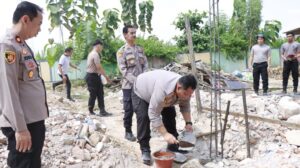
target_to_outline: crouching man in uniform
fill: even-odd
[[[178,141],[177,142],[178,133],[176,127],[176,113],[174,105],[179,103],[180,111],[186,123],[185,129],[188,131],[193,131],[191,119],[190,106],[190,99],[197,85],[197,81],[193,75],[182,76],[173,72],[162,70],[156,70],[154,71],[146,72],[139,75],[136,80],[133,87],[134,91],[132,97],[134,111],[136,111],[137,119],[137,137],[142,154],[143,163],[149,165],[151,164],[151,158],[150,154],[151,152],[149,142],[151,137],[150,134],[150,121],[153,128],[157,130],[164,138],[168,145],[167,149],[173,152],[177,152],[186,153],[186,151],[179,150]]]

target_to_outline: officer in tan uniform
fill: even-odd
[[[0,126],[3,133],[8,138],[8,148],[9,152],[7,160],[8,166],[14,168],[37,168],[41,167],[41,156],[45,135],[45,126],[44,121],[48,116],[48,109],[46,99],[46,94],[44,82],[40,76],[37,62],[36,62],[32,51],[25,41],[26,40],[37,35],[40,30],[43,18],[42,13],[42,9],[38,6],[32,3],[23,0],[17,7],[13,15],[13,25],[12,29],[8,29],[4,37],[0,41],[0,74],[1,78],[0,83]]]
[[[135,44],[136,36],[136,28],[130,25],[128,25],[123,28],[123,34],[126,41],[126,44],[119,49],[117,53],[117,58],[118,66],[121,72],[123,77],[122,84],[123,98],[124,118],[123,118],[125,130],[125,139],[131,141],[135,141],[136,137],[133,135],[131,127],[132,127],[132,121],[133,111],[131,93],[133,84],[137,76],[146,71],[148,67],[147,59],[142,48]]]
[[[179,104],[180,111],[186,123],[185,127],[186,131],[193,131],[191,119],[190,103],[190,99],[197,85],[197,81],[193,75],[188,75],[182,76],[173,72],[162,70],[156,70],[148,72],[139,75],[136,80],[133,87],[134,91],[132,97],[133,106],[137,116],[137,136],[142,154],[143,163],[148,165],[151,164],[150,146],[149,142],[151,137],[150,134],[150,122],[154,130],[158,131],[168,143],[167,149],[173,152],[187,153],[187,151],[181,150],[179,148],[177,139],[178,135],[176,127],[176,116],[175,105]]]
[[[93,111],[95,103],[96,97],[98,101],[98,106],[100,111],[99,115],[102,117],[109,116],[113,115],[105,110],[104,98],[104,94],[103,85],[101,78],[101,76],[104,76],[109,83],[111,82],[109,78],[106,74],[103,68],[100,63],[100,59],[99,54],[102,50],[103,49],[103,45],[101,41],[100,40],[96,40],[93,44],[93,48],[91,52],[89,54],[87,58],[87,73],[85,78],[90,94],[88,105],[89,113],[95,116],[95,112]]]

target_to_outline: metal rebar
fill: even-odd
[[[221,154],[222,158],[224,157],[223,152],[224,154],[224,149],[223,147],[225,134],[226,128],[227,123],[229,114],[230,105],[231,101],[228,101],[227,104],[226,112],[225,115],[224,124],[221,135]]]
[[[214,81],[214,117],[215,133],[216,131],[215,138],[215,158],[217,158],[218,154],[218,120],[217,105],[218,101],[217,90],[217,76],[216,78],[217,73],[215,69],[214,72],[214,77],[213,75]],[[215,8],[215,1],[213,1],[214,3],[212,4],[213,6],[213,24],[214,44],[214,52],[216,52],[216,31],[217,33],[216,26],[216,21],[215,14],[216,6]]]
[[[211,98],[210,109],[210,138],[209,155],[210,159],[212,159],[212,139],[213,123],[213,114],[212,116],[213,112],[213,93],[212,88],[213,90],[213,83],[211,79],[211,85],[210,94]],[[209,0],[209,16],[210,32],[210,47],[212,44],[212,34],[211,17],[211,0]],[[212,66],[213,62],[212,55],[212,49],[213,48],[209,47],[210,55],[211,73],[212,71]]]
[[[248,158],[252,157],[250,155],[250,147],[249,134],[249,130],[248,115],[247,111],[246,96],[245,89],[243,89],[242,92],[243,103],[244,111],[245,124],[246,130],[246,138],[247,152],[247,156]]]

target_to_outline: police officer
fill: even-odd
[[[131,141],[135,141],[136,137],[133,135],[131,127],[132,127],[132,121],[133,111],[131,94],[132,90],[133,83],[138,75],[146,71],[148,67],[147,59],[142,48],[135,44],[136,36],[136,28],[130,25],[126,25],[123,29],[123,35],[127,43],[119,49],[117,53],[117,58],[118,66],[121,72],[123,77],[122,81],[123,101],[123,106],[125,113],[123,118],[125,130],[125,139]]]
[[[187,153],[187,151],[179,150],[177,141],[178,133],[176,127],[176,113],[174,105],[179,103],[180,111],[186,123],[185,127],[186,131],[193,131],[191,119],[190,106],[190,99],[197,85],[197,81],[193,75],[182,76],[173,72],[162,70],[153,70],[155,71],[146,72],[138,76],[133,87],[134,91],[132,95],[133,106],[137,116],[137,136],[142,154],[143,163],[148,165],[151,164],[150,147],[149,142],[151,137],[150,134],[150,121],[153,128],[159,132],[168,143],[167,149],[173,152]]]
[[[298,78],[299,74],[298,67],[299,64],[297,59],[300,55],[298,53],[300,52],[300,48],[299,43],[295,42],[294,37],[294,33],[290,32],[289,32],[285,35],[287,35],[287,42],[285,43],[281,46],[281,56],[283,60],[283,93],[286,94],[287,92],[287,88],[289,76],[290,72],[292,72],[293,84],[293,93],[295,94],[297,93],[298,83]]]
[[[48,116],[48,109],[46,101],[46,94],[44,82],[40,76],[37,62],[35,60],[33,52],[27,44],[25,40],[36,36],[40,30],[43,18],[41,8],[35,4],[23,0],[17,7],[13,15],[13,25],[12,29],[8,29],[5,35],[1,40],[0,45],[0,74],[1,78],[0,83],[0,126],[3,133],[8,138],[8,148],[9,152],[7,160],[8,166],[14,168],[37,168],[41,167],[41,156],[45,135],[45,126],[44,121]]]
[[[96,97],[98,101],[98,106],[100,110],[100,111],[99,115],[103,117],[106,116],[110,116],[111,114],[112,113],[108,113],[105,109],[104,101],[104,97],[103,84],[101,80],[101,76],[104,76],[109,83],[111,82],[109,78],[106,74],[100,63],[100,59],[99,54],[102,50],[103,48],[103,44],[100,40],[96,40],[93,44],[93,48],[91,52],[89,54],[87,58],[87,68],[86,81],[90,95],[88,103],[88,109],[90,114],[95,115],[95,112],[93,111],[95,103]]]
[[[263,34],[259,34],[258,36],[257,34],[257,44],[255,45],[251,48],[250,61],[249,60],[250,66],[248,67],[253,67],[253,87],[256,94],[258,95],[259,88],[259,84],[260,78],[261,76],[263,83],[263,95],[267,95],[268,89],[268,70],[270,65],[271,57],[271,50],[269,46],[264,43],[265,42],[265,38]]]
[[[71,83],[69,79],[68,72],[69,66],[70,66],[75,69],[79,70],[79,68],[71,63],[70,60],[71,57],[73,52],[73,48],[71,47],[67,47],[64,52],[64,54],[60,57],[58,65],[58,69],[57,72],[60,77],[61,79],[62,77],[62,81],[55,82],[52,84],[52,88],[54,92],[55,91],[55,87],[64,83],[66,84],[67,98],[68,99],[74,102],[74,100],[71,96]]]

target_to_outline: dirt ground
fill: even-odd
[[[125,131],[123,125],[123,109],[121,101],[122,95],[120,88],[112,89],[105,88],[105,100],[106,110],[114,115],[108,117],[90,116],[87,109],[88,92],[85,86],[76,86],[72,87],[72,96],[77,101],[71,102],[64,98],[65,94],[64,90],[62,86],[58,87],[54,93],[51,88],[51,83],[46,83],[47,95],[50,112],[50,116],[46,121],[47,130],[44,150],[42,155],[44,168],[64,167],[77,168],[83,167],[108,168],[120,167],[121,168],[140,168],[155,167],[142,164],[141,155],[138,142],[131,142],[124,139]],[[297,168],[300,163],[300,150],[297,146],[288,144],[284,134],[291,129],[284,126],[250,120],[251,153],[252,159],[246,158],[245,131],[243,118],[230,116],[228,120],[228,131],[226,132],[224,148],[224,159],[219,158],[213,162],[210,158],[210,136],[200,136],[194,149],[186,156],[189,160],[195,158],[200,160],[201,164],[205,167],[268,167],[267,165],[274,167],[286,167]],[[109,140],[105,143],[102,152],[95,152],[95,148],[85,144],[89,157],[81,160],[76,159],[74,150],[77,144],[77,136],[80,125],[90,118],[98,121],[106,126],[106,131],[102,136],[108,136]],[[281,98],[281,80],[270,79],[270,88],[271,92],[269,96],[254,96],[251,90],[247,90],[247,95],[249,110],[249,114],[253,114],[276,119],[278,115],[278,102]],[[192,104],[192,112],[194,123],[195,134],[210,132],[210,114],[207,112],[199,114],[196,109],[196,104],[193,97]],[[225,109],[227,100],[232,100],[232,105],[231,110],[243,113],[240,92],[229,92],[222,95],[222,109]],[[166,148],[167,143],[156,133],[152,133],[151,144],[151,153]],[[7,167],[5,164],[7,155],[5,139],[0,132],[0,167]],[[210,99],[209,92],[200,91],[203,106],[210,107]],[[177,115],[177,128],[180,133],[184,127],[184,122],[179,112]],[[134,114],[132,130],[136,136],[136,118]],[[178,168],[183,165],[174,163],[173,167]],[[214,140],[212,140],[212,148],[214,149]],[[100,112],[96,107],[95,112]],[[200,166],[194,165],[195,168]]]

